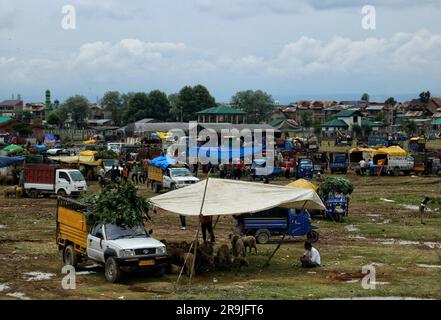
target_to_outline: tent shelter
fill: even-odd
[[[295,181],[287,185],[287,186],[292,187],[304,189],[307,189],[316,191],[320,188],[318,186],[307,180],[303,179],[299,179]]]
[[[166,211],[187,216],[211,216],[234,215],[259,212],[277,207],[291,208],[293,209],[326,210],[326,208],[315,191],[308,189],[303,189],[292,187],[219,179],[208,178],[205,180],[193,185],[151,198],[150,203],[155,207],[160,208]],[[284,236],[264,266],[268,266],[271,259],[280,247],[285,236]],[[198,239],[199,236],[200,224],[194,239]],[[193,258],[193,267],[195,264],[196,254]],[[195,252],[197,252],[197,240],[196,245]],[[191,283],[192,272],[189,279]],[[182,267],[180,276],[183,270]]]
[[[259,212],[277,207],[291,208],[295,209],[326,210],[320,198],[315,191],[308,189],[302,189],[293,187],[229,180],[209,178],[209,179],[190,186],[151,198],[150,203],[154,206],[173,213],[189,216],[209,216],[234,215]],[[204,199],[204,190],[206,186],[206,193]]]

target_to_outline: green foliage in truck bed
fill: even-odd
[[[112,184],[107,186],[98,194],[84,197],[82,201],[88,204],[87,216],[89,225],[92,225],[97,222],[105,224],[124,225],[132,227],[141,223],[146,216],[148,206],[146,198],[137,194],[137,189],[132,183],[122,183],[120,184]]]

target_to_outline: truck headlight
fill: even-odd
[[[123,257],[131,257],[135,256],[135,251],[132,249],[127,249],[125,250],[121,250],[120,252],[120,256]]]
[[[166,254],[166,248],[165,246],[163,247],[158,247],[157,250],[157,254],[164,255]]]

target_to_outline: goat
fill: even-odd
[[[255,249],[256,255],[257,253],[257,242],[255,237],[253,236],[246,236],[241,238],[243,242],[245,249],[245,251],[248,247],[251,254],[253,248]]]

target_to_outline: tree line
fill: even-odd
[[[197,112],[216,106],[217,102],[205,86],[201,85],[183,87],[179,92],[168,95],[164,91],[156,90],[148,92],[137,92],[121,93],[117,91],[107,91],[99,102],[104,111],[110,112],[112,122],[117,126],[121,126],[138,121],[145,118],[150,118],[165,122],[185,122],[197,120]],[[238,92],[232,97],[230,102],[233,107],[248,113],[247,119],[249,123],[255,123],[268,122],[275,109],[275,104],[272,96],[261,90],[248,90]],[[90,115],[90,103],[87,98],[81,95],[76,95],[71,97],[50,112],[47,117],[48,124],[64,128],[70,117],[72,121],[72,126],[76,128],[82,128],[86,126],[86,121]]]

